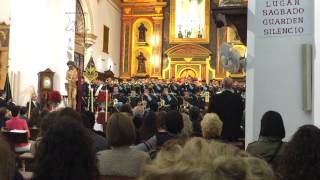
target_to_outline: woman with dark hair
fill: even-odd
[[[310,180],[319,180],[320,178],[320,129],[313,125],[305,125],[300,127],[291,140],[290,140],[285,148],[278,171],[280,175],[279,179],[282,180],[303,180],[301,179]]]
[[[97,169],[95,151],[92,140],[87,134],[85,129],[74,119],[68,116],[56,116],[56,121],[48,130],[44,135],[40,143],[35,156],[34,171],[34,175],[33,180],[96,180],[99,178]]]
[[[261,126],[260,133],[258,141],[252,142],[254,143],[249,144],[246,150],[249,153],[254,156],[262,158],[268,162],[268,163],[272,164],[274,168],[278,165],[279,157],[285,146],[285,142],[281,141],[285,136],[285,130],[282,117],[281,116],[278,112],[272,111],[267,111],[263,116],[261,120]]]
[[[119,112],[125,112],[130,114],[128,115],[132,115],[133,114],[131,105],[129,104],[125,104],[123,105],[119,108]]]
[[[41,119],[41,121],[39,135],[36,139],[36,140],[32,142],[30,151],[31,151],[32,154],[35,154],[38,148],[42,138],[47,132],[50,127],[54,124],[58,115],[58,111],[54,111],[50,113],[49,113]]]
[[[139,131],[140,137],[140,138],[142,141],[146,141],[150,138],[156,134],[157,130],[156,113],[152,111],[151,111],[147,113],[143,119],[142,125]]]
[[[201,121],[202,117],[201,116],[200,109],[198,107],[194,106],[195,107],[190,108],[189,115],[190,119],[192,122],[193,131],[193,135],[192,136],[200,137],[202,136],[201,127]]]

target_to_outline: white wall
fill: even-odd
[[[91,54],[95,62],[98,70],[104,72],[102,71],[108,70],[110,65],[111,65],[112,70],[117,77],[119,74],[120,52],[121,26],[121,13],[120,8],[113,4],[111,0],[101,0],[99,1],[90,1],[93,15],[94,29],[94,33],[97,37],[96,43],[90,48],[89,48],[86,60],[88,61]],[[102,51],[103,45],[103,27],[104,25],[110,28],[109,41],[109,54],[107,54]]]
[[[12,0],[11,13],[10,41],[9,62],[9,71],[20,72],[20,79],[18,84],[14,85],[19,87],[19,88],[14,96],[16,103],[23,104],[26,102],[26,98],[23,93],[27,87],[34,86],[37,90],[38,84],[38,77],[37,73],[48,68],[57,73],[55,75],[54,89],[59,90],[62,94],[66,94],[64,85],[65,81],[65,74],[67,69],[66,62],[68,61],[67,54],[69,38],[74,39],[74,33],[65,31],[65,29],[70,21],[66,12],[75,12],[75,0],[71,0],[67,1],[63,0]],[[70,16],[71,20],[74,20],[74,16]]]
[[[314,50],[315,56],[314,67],[313,86],[314,84],[313,88],[314,106],[313,105],[314,111],[314,119],[315,123],[319,128],[320,126],[320,22],[320,1],[316,0],[315,1],[315,7],[314,5],[315,17],[314,21],[315,29],[315,52]]]
[[[248,21],[248,53],[247,76],[246,127],[246,144],[258,139],[259,132],[260,130],[260,121],[263,114],[269,110],[274,110],[280,112],[285,122],[286,134],[287,139],[291,137],[298,127],[304,124],[308,124],[313,123],[312,114],[302,111],[302,71],[301,44],[306,43],[313,44],[313,34],[298,36],[276,37],[269,38],[261,37],[259,33],[261,29],[257,16],[257,5],[259,0],[249,0]],[[313,9],[308,9],[305,11],[313,11]],[[307,17],[312,19],[314,17]]]
[[[11,23],[10,22],[11,6],[11,0],[0,0],[0,23],[5,22],[7,24]]]

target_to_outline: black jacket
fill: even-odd
[[[228,90],[226,90],[216,95],[211,98],[209,106],[209,112],[213,112],[218,114],[220,118],[223,123],[222,137],[227,139],[230,140],[236,140],[240,137],[241,133],[241,130],[240,125],[243,114],[244,108],[244,106],[241,95],[235,94]]]

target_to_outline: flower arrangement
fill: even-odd
[[[50,92],[48,96],[48,100],[49,102],[57,104],[61,102],[61,95],[59,91],[53,90],[55,91]]]

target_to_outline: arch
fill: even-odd
[[[200,45],[196,44],[181,44],[170,48],[165,53],[168,57],[175,58],[194,58],[201,57],[205,58],[209,57],[212,53],[211,51],[204,47]]]
[[[90,1],[91,0],[78,0],[80,3],[83,11],[85,15],[84,18],[85,16],[86,28],[86,33],[89,34],[94,34],[94,23],[93,19],[94,19],[91,6]]]
[[[181,69],[179,73],[178,74],[179,77],[177,78],[186,78],[187,77],[189,72],[191,71],[194,75],[195,76],[191,78],[197,77],[198,79],[198,74],[196,70],[190,67],[186,67],[186,68]],[[186,71],[187,75],[186,77],[182,77],[183,73],[185,73]]]

